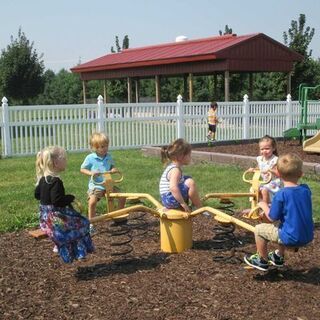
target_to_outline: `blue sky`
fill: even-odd
[[[307,17],[307,26],[315,28],[315,35],[309,49],[313,49],[313,57],[320,58],[320,0],[270,0],[266,1],[252,0],[156,0],[56,0],[52,1],[40,0],[1,0],[0,37],[0,49],[4,49],[10,42],[11,35],[16,39],[20,27],[30,41],[34,42],[34,47],[39,54],[43,53],[43,58],[46,67],[56,72],[63,68],[68,70],[80,62],[86,62],[109,53],[111,48],[115,43],[115,36],[118,35],[120,40],[127,34],[130,40],[130,48],[163,43],[173,42],[176,36],[184,35],[191,39],[201,38],[218,35],[220,29],[224,31],[226,23],[239,35],[262,32],[283,44],[283,32],[288,30],[292,20],[297,20],[301,12]]]

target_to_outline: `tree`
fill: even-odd
[[[223,34],[221,30],[219,30],[219,34],[220,36],[224,35],[231,34],[233,33],[232,28],[229,28],[228,25],[225,25],[225,31]]]
[[[288,32],[283,32],[284,44],[288,46],[291,49],[299,53],[304,57],[303,61],[295,63],[291,83],[292,88],[291,93],[293,99],[298,99],[298,88],[301,83],[306,83],[310,85],[315,85],[320,75],[316,75],[320,67],[316,68],[320,61],[314,61],[311,57],[312,51],[308,49],[314,35],[314,28],[306,27],[306,18],[304,14],[300,14],[298,21],[292,20]],[[256,75],[254,85],[254,97],[259,100],[282,100],[286,98],[287,90],[287,75],[280,72],[274,72],[272,73],[260,73]]]
[[[43,71],[44,73],[44,63],[42,59],[42,53],[39,57],[33,46],[33,41],[31,44],[30,42],[20,28],[19,28],[17,40],[11,36],[11,43],[4,49],[2,51],[0,59],[0,89],[1,93],[14,102],[20,102],[24,104],[28,104],[28,100],[42,92],[44,84]]]
[[[112,45],[111,47],[111,52],[113,53],[120,52],[124,49],[128,49],[129,47],[129,39],[128,35],[125,35],[122,42],[122,47],[120,47],[119,41],[119,37],[117,36],[115,36],[115,41],[116,51]]]
[[[128,49],[129,47],[129,39],[128,35],[125,35],[124,39],[123,40],[122,49]]]
[[[292,95],[296,100],[298,93],[298,88],[300,83],[306,83],[310,85],[315,84],[316,75],[313,70],[314,62],[311,57],[312,51],[308,49],[314,35],[315,29],[308,26],[306,28],[306,18],[304,14],[300,14],[298,21],[291,20],[291,26],[288,31],[283,33],[284,43],[290,48],[304,56],[303,61],[295,63],[294,70],[292,80]]]
[[[294,50],[302,55],[306,58],[310,58],[312,54],[312,50],[308,51],[308,47],[311,42],[315,32],[315,28],[310,28],[309,26],[305,28],[306,18],[304,14],[300,14],[298,21],[291,20],[291,27],[288,31],[283,33],[284,43],[290,48]]]
[[[122,102],[126,100],[127,98],[127,91],[126,82],[122,80],[113,80],[108,82],[107,87],[109,101],[116,102]],[[114,53],[118,52],[118,53],[125,49],[129,49],[129,39],[128,35],[125,35],[122,42],[122,47],[120,47],[119,41],[119,37],[115,35],[115,43],[116,51],[112,45],[111,49],[111,52]]]
[[[64,69],[61,69],[56,75],[50,70],[46,71],[44,76],[46,80],[45,85],[44,91],[33,101],[36,104],[46,104],[50,105],[55,104],[76,104],[81,102],[82,98],[82,87],[80,79],[78,74],[71,73]]]

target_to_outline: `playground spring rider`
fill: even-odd
[[[91,177],[92,182],[97,185],[104,185],[106,191],[107,209],[106,213],[112,212],[116,210],[116,206],[113,199],[111,198],[110,198],[109,194],[113,192],[115,184],[117,184],[123,181],[123,175],[118,171],[109,171],[101,174],[103,176],[103,180],[99,182],[94,179],[94,176]],[[119,217],[117,218],[120,219],[124,218],[129,215]]]
[[[318,103],[318,100],[314,100],[308,99],[309,94],[316,91],[320,86],[320,85],[313,87],[308,86],[305,84],[300,84],[299,87],[299,97],[298,97],[301,110],[299,122],[295,128],[291,128],[283,132],[284,138],[299,138],[301,143],[306,141],[307,134],[307,130],[320,130],[320,118],[317,118],[315,123],[308,122],[308,105],[313,102]],[[320,153],[320,150],[316,151]],[[304,151],[309,151],[308,149]],[[314,151],[315,150],[309,150]]]
[[[244,197],[248,197],[251,202],[251,208],[249,212],[242,215],[246,218],[251,219],[259,219],[260,217],[259,213],[260,207],[258,206],[259,196],[259,190],[261,185],[269,183],[271,180],[272,176],[271,172],[268,172],[269,176],[268,181],[263,181],[261,177],[260,170],[255,168],[254,171],[246,170],[243,174],[243,181],[251,184],[250,193],[211,193],[204,196],[203,201],[211,198],[219,198],[223,202],[230,200],[230,198]],[[225,222],[218,217],[215,217],[219,222]],[[253,174],[252,179],[248,179],[250,174]]]
[[[122,217],[134,212],[142,212],[149,213],[160,219],[160,235],[161,251],[169,253],[178,253],[183,251],[192,247],[192,218],[204,212],[209,212],[214,218],[218,217],[226,223],[231,223],[242,227],[254,233],[254,227],[247,223],[216,209],[209,207],[203,207],[196,210],[191,213],[173,209],[167,209],[159,202],[150,195],[142,193],[120,193],[110,192],[113,188],[114,183],[120,182],[123,178],[121,172],[114,173],[108,172],[103,174],[105,178],[103,183],[108,191],[106,194],[107,202],[109,207],[108,212],[104,214],[90,219],[91,223],[96,223],[100,221],[112,220],[118,217]],[[142,200],[146,200],[151,203],[151,207],[140,204],[113,211],[109,210],[114,207],[111,203],[116,198],[133,198]],[[119,174],[120,178],[112,181],[112,174]],[[247,195],[252,197],[252,192]]]

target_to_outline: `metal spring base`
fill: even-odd
[[[132,240],[131,230],[127,226],[127,221],[123,221],[117,222],[116,221],[111,223],[107,231],[110,235],[111,239],[111,241],[110,245],[112,249],[111,256],[120,256],[129,254],[133,249],[132,245],[130,244]]]
[[[117,221],[117,220],[112,221],[107,230],[107,233],[110,235],[111,241],[110,245],[112,250],[111,256],[127,256],[133,251],[133,247],[131,243],[134,237],[144,236],[148,231],[149,224],[145,221],[145,217],[146,213],[136,213],[128,219],[122,220]]]
[[[230,254],[226,256],[221,254],[213,257],[213,261],[219,262],[224,261],[222,262],[234,263],[234,264],[242,262],[242,259],[241,259],[235,255],[237,247],[243,243],[234,235],[235,225],[231,223],[218,223],[218,225],[213,228],[215,235],[212,240],[214,244],[214,249],[217,250],[224,251],[229,250]],[[230,215],[234,215],[234,203],[229,200],[225,200],[220,202],[221,206],[216,208]]]

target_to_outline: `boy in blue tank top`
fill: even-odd
[[[245,256],[244,261],[249,265],[257,269],[264,271],[268,271],[268,265],[271,264],[281,268],[284,263],[284,255],[286,247],[297,247],[306,245],[313,240],[314,232],[314,228],[312,216],[312,207],[311,192],[309,188],[306,184],[298,184],[298,180],[301,178],[303,162],[298,156],[292,153],[288,153],[279,157],[276,167],[278,174],[283,181],[284,187],[277,192],[274,197],[270,209],[267,203],[263,202],[258,203],[263,210],[266,217],[270,222],[279,221],[279,226],[276,226],[271,223],[264,223],[260,224],[255,227],[255,240],[257,249],[257,253],[250,256]],[[268,253],[267,246],[269,241],[277,243],[278,249],[273,252]]]

